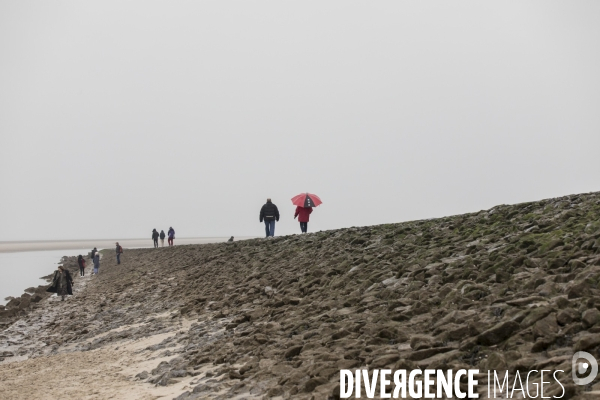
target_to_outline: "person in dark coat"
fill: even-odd
[[[95,255],[98,251],[96,247],[93,247],[95,248],[91,251],[91,256],[89,257],[93,260],[95,256]]]
[[[259,220],[261,223],[264,220],[265,225],[266,237],[273,237],[275,229],[275,222],[279,220],[280,215],[277,206],[273,204],[270,198],[268,198],[266,204],[263,205],[260,211]]]
[[[161,230],[159,237],[160,237],[161,241],[161,247],[164,247],[164,240],[166,236],[166,233],[165,235],[164,230]]]
[[[96,253],[93,259],[93,266],[94,266],[93,270],[92,275],[96,275],[99,273],[100,261],[100,252],[96,252]]]
[[[175,232],[173,228],[171,227],[170,227],[167,234],[168,234],[168,245],[170,246],[174,246],[173,241],[175,237]]]
[[[72,289],[72,285],[74,284],[73,280],[68,270],[61,265],[55,272],[54,275],[51,286],[45,291],[58,294],[56,295],[61,297],[61,301],[64,301],[66,295],[73,295]]]
[[[303,207],[297,206],[294,216],[294,220],[297,216],[300,224],[301,232],[303,233],[307,233],[307,225],[309,221],[309,215],[312,213],[313,209],[312,207]]]
[[[123,252],[123,248],[120,246],[118,242],[116,242],[116,254],[117,264],[120,264],[120,257]]]
[[[81,256],[83,255],[79,255],[78,258],[78,263],[81,277],[85,276],[85,259]]]
[[[154,248],[158,248],[158,242],[159,234],[156,229],[153,229],[152,233],[152,237],[154,244]]]

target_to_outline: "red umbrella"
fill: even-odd
[[[316,207],[322,203],[321,199],[317,195],[308,193],[303,193],[295,196],[291,199],[293,204],[302,207]]]

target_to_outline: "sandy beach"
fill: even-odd
[[[148,316],[148,321],[124,325],[104,331],[76,344],[68,344],[70,335],[59,335],[51,333],[53,322],[78,314],[69,301],[63,303],[55,297],[48,299],[47,306],[35,310],[24,322],[18,322],[0,334],[0,338],[9,344],[0,348],[0,355],[13,351],[18,354],[0,363],[0,398],[7,399],[117,399],[148,400],[160,398],[173,398],[190,387],[191,381],[195,383],[202,380],[190,376],[173,385],[149,385],[135,375],[145,370],[151,371],[162,362],[171,361],[175,352],[181,351],[181,345],[169,346],[169,350],[165,351],[163,342],[173,341],[181,329],[189,329],[193,321],[179,318],[175,320],[169,311]],[[138,331],[147,330],[153,333],[130,340],[120,341],[118,345],[101,346],[94,349],[94,344],[112,337],[129,337],[127,332],[133,329]],[[89,275],[77,280],[74,296],[82,296],[91,278]],[[197,371],[197,375],[215,369],[208,367]]]

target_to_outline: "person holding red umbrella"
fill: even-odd
[[[303,233],[307,233],[307,224],[309,221],[309,216],[312,212],[313,211],[312,207],[303,207],[297,206],[294,216],[294,220],[297,216],[300,224],[301,232]]]
[[[321,199],[317,196],[313,194],[308,193],[304,193],[296,196],[292,199],[292,203],[297,206],[294,216],[294,218],[298,217],[302,234],[303,233],[307,233],[307,225],[309,221],[309,217],[313,210],[313,208],[321,204],[322,203]]]

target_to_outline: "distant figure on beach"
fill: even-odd
[[[57,293],[57,296],[61,296],[61,301],[64,301],[66,295],[71,295],[73,294],[72,290],[73,280],[68,270],[66,270],[61,264],[56,271],[55,271],[51,286],[45,291],[52,293]]]
[[[116,254],[117,264],[120,264],[120,256],[123,252],[123,248],[120,246],[118,242],[116,242]]]
[[[83,255],[78,255],[78,263],[81,277],[85,276],[85,259],[81,256]]]
[[[174,246],[173,241],[175,237],[175,232],[173,228],[171,226],[168,231],[168,245],[170,246]]]
[[[93,269],[92,275],[96,275],[99,273],[100,261],[100,253],[98,252],[96,252],[93,259],[93,264],[94,268]]]
[[[309,215],[312,213],[313,209],[312,207],[303,207],[297,206],[294,216],[294,220],[297,216],[300,224],[301,232],[303,233],[307,233],[307,225],[309,221]]]
[[[164,247],[164,240],[166,236],[164,232],[164,230],[161,230],[159,237],[160,237],[161,243],[161,247]]]
[[[262,222],[264,221],[265,225],[266,237],[273,237],[275,229],[275,222],[279,220],[280,215],[277,206],[273,204],[270,198],[267,198],[267,202],[262,207],[260,211],[259,221]]]
[[[96,247],[95,246],[91,253],[91,257],[89,257],[93,260],[95,255],[98,251]]]
[[[228,240],[228,242],[233,242],[234,241],[234,237],[232,235]]]
[[[158,248],[158,242],[159,234],[156,229],[153,229],[152,233],[152,237],[154,244],[154,248]]]

